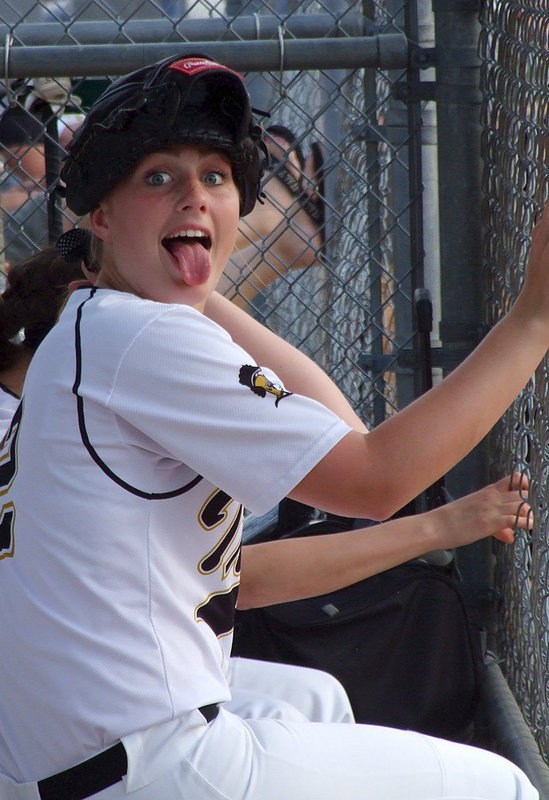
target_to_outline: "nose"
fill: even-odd
[[[206,186],[197,176],[191,176],[182,183],[178,200],[178,206],[182,209],[198,209],[205,211],[208,204]]]

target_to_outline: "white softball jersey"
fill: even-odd
[[[29,368],[22,400],[0,454],[0,556],[2,656],[0,674],[4,689],[0,695],[0,771],[16,781],[34,781],[69,767],[118,741],[123,735],[183,716],[194,709],[230,698],[226,675],[239,582],[242,506],[262,514],[283,498],[350,429],[322,404],[286,391],[275,374],[255,363],[222,328],[191,307],[158,303],[107,289],[80,289],[73,293],[56,326],[40,346]]]

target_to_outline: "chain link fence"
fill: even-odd
[[[0,120],[2,239],[0,247],[3,271],[76,223],[51,192],[70,131],[112,78],[175,52],[203,51],[246,73],[254,107],[268,113],[263,126],[283,126],[273,130],[273,158],[266,174],[264,204],[244,222],[224,292],[317,360],[344,390],[357,412],[371,427],[411,400],[419,390],[413,302],[415,290],[427,285],[434,301],[436,342],[440,307],[435,111],[428,85],[429,49],[435,43],[430,2],[327,0],[146,0],[140,3],[123,0],[0,0],[0,50],[3,61],[3,108],[12,112],[15,125],[6,126],[7,112]],[[493,324],[515,296],[529,245],[529,227],[548,195],[547,144],[549,65],[547,0],[485,0],[481,13],[483,197],[483,261],[486,265],[487,324]],[[548,366],[543,365],[493,436],[490,449],[498,476],[511,466],[528,472],[532,480],[537,525],[531,535],[520,533],[515,548],[497,550],[495,576],[500,613],[497,647],[504,661],[505,673],[546,758],[549,749],[548,692],[549,599],[546,486],[549,475],[547,431]]]
[[[522,2],[493,0],[484,4],[480,48],[482,60],[483,117],[484,201],[483,219],[484,231],[483,257],[486,268],[487,322],[492,325],[508,307],[518,291],[530,243],[530,229],[549,195],[548,140],[549,106],[549,16],[545,0]],[[496,588],[499,607],[497,649],[503,660],[504,672],[546,760],[549,754],[549,545],[547,533],[549,517],[547,498],[549,471],[548,413],[549,375],[545,361],[497,428],[491,444],[495,471],[501,474],[513,467],[530,476],[536,520],[533,532],[520,532],[514,548],[499,547],[496,554]]]
[[[265,203],[240,225],[239,251],[225,292],[316,359],[340,384],[359,413],[372,425],[411,398],[413,382],[409,370],[392,373],[390,354],[411,341],[411,299],[415,277],[410,261],[408,150],[420,130],[409,132],[404,103],[393,98],[391,89],[406,72],[408,59],[403,8],[390,9],[390,3],[334,2],[207,2],[86,2],[59,0],[55,2],[2,4],[4,51],[8,74],[18,74],[7,81],[5,103],[15,108],[25,107],[41,126],[39,136],[33,129],[22,144],[11,138],[4,146],[3,254],[8,265],[22,258],[74,222],[65,210],[48,208],[43,189],[54,179],[67,137],[68,130],[112,77],[133,68],[124,60],[142,43],[164,45],[161,55],[171,55],[174,45],[199,40],[202,48],[216,57],[222,44],[230,62],[236,46],[248,44],[249,64],[241,63],[255,108],[268,113],[263,126],[279,125],[290,130],[292,142],[286,142],[281,162],[273,161],[265,183]],[[354,44],[357,63],[364,37],[375,43],[374,60],[381,63],[370,70],[343,67],[329,55],[339,45]],[[320,45],[319,63],[326,62],[326,68],[292,69],[296,44],[302,53]],[[94,70],[101,63],[120,63],[119,70],[108,75],[76,72],[83,60],[90,61],[95,49]],[[397,42],[401,53],[385,59],[395,70],[381,69],[385,42]],[[57,75],[65,54],[76,53],[73,68],[48,83],[46,76]],[[262,69],[256,56],[270,47],[274,68]],[[44,148],[52,166],[49,178],[36,165]],[[372,354],[365,373],[358,365],[362,353]],[[33,71],[33,53],[41,55],[39,78]],[[288,158],[296,164],[291,174],[284,164]]]

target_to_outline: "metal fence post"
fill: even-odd
[[[440,221],[441,285],[441,303],[442,309],[441,338],[446,351],[470,349],[477,343],[481,325],[481,229],[480,94],[479,84],[480,62],[477,50],[480,29],[478,0],[433,0],[435,26],[436,52],[436,82]],[[489,570],[489,543],[485,542],[461,549],[460,558],[466,580],[470,584],[472,596],[480,603],[485,598],[491,584]],[[450,472],[446,483],[450,493],[457,497],[479,488],[487,479],[484,447],[480,446]]]

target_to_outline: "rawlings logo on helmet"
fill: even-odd
[[[175,69],[189,75],[193,75],[211,69],[220,69],[238,76],[243,81],[243,76],[239,73],[219,63],[206,58],[196,57],[184,57],[179,60],[169,65],[168,69]]]

